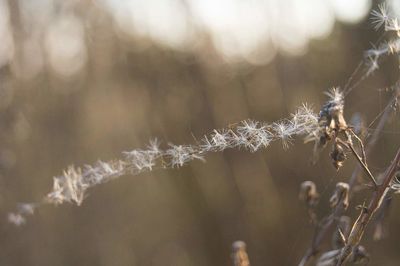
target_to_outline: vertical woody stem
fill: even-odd
[[[390,184],[395,176],[396,172],[400,166],[400,148],[399,148],[395,157],[388,169],[385,172],[382,184],[379,184],[370,201],[368,207],[363,207],[361,212],[358,218],[355,222],[349,235],[345,245],[342,249],[338,259],[337,266],[343,265],[351,255],[354,248],[358,245],[361,240],[367,226],[376,211],[380,206],[385,196],[389,189]]]

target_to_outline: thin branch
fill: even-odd
[[[322,219],[322,221],[327,221],[319,224],[315,231],[312,241],[311,247],[307,249],[300,262],[298,266],[303,266],[314,256],[318,253],[319,248],[326,236],[326,235],[331,229],[334,224],[334,220],[330,217],[339,217],[344,213],[344,209],[335,208],[334,213],[329,215]],[[369,155],[377,142],[380,136],[385,125],[393,111],[391,107],[396,101],[400,94],[400,90],[398,88],[397,91],[385,108],[383,113],[379,120],[378,124],[367,144],[365,147],[365,156],[369,156]],[[355,184],[358,176],[362,168],[360,164],[357,164],[349,180],[350,192],[350,196]]]
[[[338,204],[331,214],[330,215],[323,218],[318,224],[315,230],[315,232],[313,238],[311,247],[307,249],[299,264],[299,266],[305,266],[309,260],[319,252],[319,247],[324,239],[327,233],[330,231],[331,227],[334,223],[334,221],[338,219],[344,211],[344,207],[342,204]]]
[[[397,101],[395,100],[399,97],[398,92],[397,92],[387,105],[385,108],[376,128],[373,133],[366,146],[365,149],[366,156],[369,156],[371,152],[379,138],[382,131],[385,125],[393,111],[394,110],[390,107]],[[358,165],[354,170],[349,180],[350,189],[352,190],[356,182],[358,176],[361,169],[361,166]]]
[[[385,173],[383,179],[383,183],[379,185],[377,189],[374,193],[367,208],[362,206],[362,210],[358,218],[353,225],[352,229],[346,242],[346,244],[341,250],[341,252],[338,258],[337,266],[340,266],[344,264],[353,252],[353,250],[360,242],[367,226],[376,211],[381,205],[386,195],[390,188],[390,184],[394,178],[396,173],[400,166],[400,148],[399,148],[395,157],[391,164]]]
[[[359,146],[360,144],[360,148],[362,153],[362,158],[364,163],[368,168],[367,162],[365,148],[363,142],[360,137],[357,136],[352,129],[347,130],[352,134],[353,137],[357,139]]]
[[[368,167],[363,161],[363,160],[354,148],[353,144],[348,142],[343,142],[351,151],[352,153],[355,157],[361,166],[362,168],[366,173],[371,182],[374,184],[375,189],[376,189],[378,185],[374,177]]]

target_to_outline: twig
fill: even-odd
[[[299,264],[299,266],[305,266],[309,260],[319,252],[319,250],[318,249],[325,237],[328,232],[330,231],[331,227],[334,223],[334,221],[338,219],[344,211],[344,207],[342,204],[338,204],[331,214],[322,219],[318,224],[315,230],[315,234],[314,234],[311,247],[307,249]]]
[[[362,158],[364,163],[368,168],[367,162],[365,148],[363,142],[360,137],[357,136],[352,129],[348,129],[348,130],[352,135],[357,140],[359,145],[360,145],[360,147],[362,154]]]
[[[331,229],[334,224],[334,220],[330,217],[340,217],[344,211],[344,209],[335,208],[334,213],[329,215],[322,219],[315,231],[312,241],[311,247],[307,249],[300,262],[298,266],[303,266],[314,256],[318,253],[318,250],[323,240],[325,239],[326,235]],[[365,153],[367,157],[370,154],[376,143],[383,129],[393,110],[391,107],[396,100],[400,93],[398,88],[398,91],[390,101],[385,108],[384,112],[380,118],[377,126],[367,144],[365,147]],[[355,184],[358,176],[362,168],[361,165],[357,164],[349,180],[350,192],[350,196]]]
[[[339,141],[348,147],[359,163],[364,171],[366,172],[368,177],[374,185],[375,189],[376,189],[378,185],[374,177],[368,167],[364,162],[363,160],[354,148],[353,144],[350,142],[344,142],[339,139]]]
[[[340,254],[338,258],[337,266],[343,265],[352,253],[354,248],[359,244],[365,231],[365,229],[368,224],[376,211],[381,205],[384,199],[386,194],[390,188],[389,186],[395,176],[396,172],[400,166],[400,148],[399,148],[395,157],[391,164],[385,173],[382,184],[378,185],[377,189],[374,193],[367,208],[364,205],[360,214],[358,218],[353,225],[352,229],[346,241],[346,245],[342,249]]]
[[[387,105],[382,115],[374,132],[368,142],[365,149],[366,156],[370,156],[369,155],[374,147],[383,129],[393,110],[391,107],[392,105],[396,100],[399,95],[394,95],[394,96],[391,100]],[[349,180],[350,189],[352,190],[356,182],[358,176],[361,169],[361,166],[358,165],[354,170]]]

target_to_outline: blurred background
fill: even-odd
[[[316,165],[311,165],[312,144],[303,145],[302,139],[295,140],[286,152],[278,142],[258,153],[233,150],[208,155],[206,163],[195,161],[179,169],[160,170],[135,176],[126,176],[90,190],[89,196],[80,207],[69,205],[40,207],[24,226],[16,227],[7,222],[7,213],[19,202],[38,201],[51,190],[52,178],[71,164],[77,165],[118,158],[123,151],[144,147],[155,136],[164,143],[189,144],[211,131],[248,118],[270,122],[286,117],[305,101],[318,109],[325,100],[324,91],[333,86],[344,86],[365,53],[382,35],[372,29],[369,13],[380,3],[369,0],[141,0],[0,0],[0,218],[0,265],[169,265],[174,266],[231,265],[231,243],[239,239],[246,242],[251,265],[296,265],[311,242],[313,231],[304,204],[298,200],[299,185],[306,179],[317,183],[322,198],[316,214],[321,217],[330,211],[328,202],[336,182],[347,180],[356,163],[350,159],[337,174],[325,150]],[[376,73],[360,84],[346,99],[346,118],[360,114],[366,126],[380,113],[391,95],[390,85],[398,80],[398,61],[389,57]],[[399,203],[395,200],[386,221],[388,236],[379,242],[372,241],[372,232],[367,233],[363,242],[371,256],[370,265],[400,265],[398,246],[400,232]],[[397,149],[400,130],[399,116],[395,115],[387,125],[369,160],[370,167],[376,174],[384,171]],[[355,209],[369,194],[365,192],[358,195],[351,203],[348,213],[354,220],[357,213]],[[400,15],[400,1],[392,0],[390,4]],[[329,248],[329,238],[324,248]]]

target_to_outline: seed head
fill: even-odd
[[[305,181],[301,184],[300,189],[299,198],[300,200],[305,202],[309,207],[313,207],[314,206],[318,203],[319,197],[315,183],[311,181]]]
[[[378,10],[372,10],[371,15],[371,22],[375,29],[376,30],[380,29],[382,26],[386,26],[387,25],[390,18],[387,7],[388,6],[384,3],[378,5]]]
[[[332,208],[335,208],[340,205],[346,210],[349,204],[349,190],[350,188],[348,184],[343,182],[340,182],[336,184],[336,186],[335,190],[330,200],[330,204]]]
[[[246,250],[246,246],[245,242],[241,241],[235,241],[232,245],[232,253],[233,265],[236,266],[250,266],[250,264],[248,256]]]

